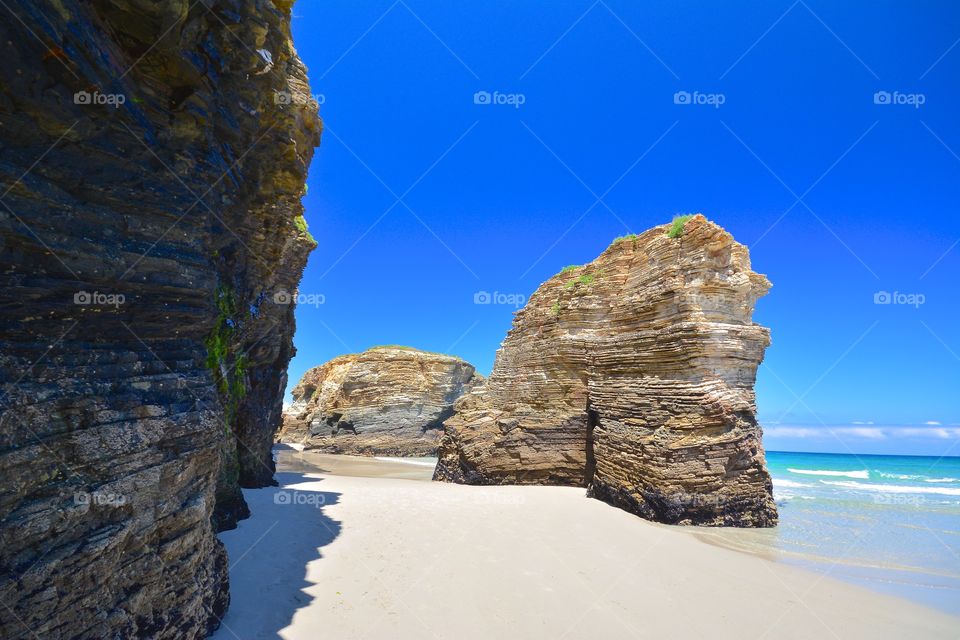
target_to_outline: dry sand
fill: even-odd
[[[243,491],[254,515],[235,530],[221,533],[230,557],[231,606],[215,639],[281,638],[288,639],[420,638],[465,639],[514,638],[871,638],[960,638],[960,619],[907,601],[879,594],[802,569],[701,542],[690,529],[653,524],[585,496],[583,489],[560,487],[472,487],[428,482],[431,469],[403,463],[283,452],[277,488]]]

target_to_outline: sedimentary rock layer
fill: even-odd
[[[445,422],[435,479],[475,484],[561,484],[586,486],[591,495],[653,520],[680,524],[772,526],[777,520],[755,412],[754,376],[770,339],[768,330],[750,321],[755,302],[770,286],[767,279],[751,270],[748,251],[721,228],[699,214],[686,222],[681,236],[669,237],[667,225],[616,241],[590,264],[568,268],[542,285],[518,314],[498,354],[490,379],[455,404],[456,414]]]
[[[239,488],[272,482],[270,446],[279,423],[286,365],[292,354],[293,311],[283,291],[294,291],[313,242],[297,219],[307,167],[321,130],[314,103],[307,99],[306,74],[289,40],[290,1],[257,0],[84,0],[5,0],[0,27],[4,64],[0,66],[0,483],[0,638],[200,638],[216,625],[228,603],[226,557],[210,523],[228,527],[246,512]]]
[[[341,356],[308,371],[293,390],[294,403],[284,412],[284,425],[280,435],[281,441],[327,452],[367,455],[424,456],[435,454],[443,420],[453,414],[453,402],[481,379],[470,364],[455,357],[403,347],[376,347],[361,353]]]

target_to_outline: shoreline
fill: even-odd
[[[585,496],[579,487],[466,486],[424,481],[426,467],[388,461],[328,459],[297,463],[295,451],[278,452],[278,487],[243,491],[254,515],[220,536],[228,548],[233,601],[215,638],[337,638],[646,637],[808,637],[812,634],[849,638],[956,637],[960,618],[901,598],[885,595],[782,562],[710,544],[683,530],[646,521]],[[371,462],[379,467],[381,477],[360,476]],[[334,465],[358,475],[332,475]]]

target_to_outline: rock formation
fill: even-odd
[[[592,263],[566,269],[543,284],[515,318],[488,380],[456,403],[456,414],[445,422],[435,479],[472,484],[555,484],[587,486],[589,494],[649,519],[676,524],[747,526],[773,526],[777,517],[755,412],[754,376],[769,342],[769,330],[750,321],[755,301],[769,290],[768,279],[751,271],[748,251],[721,228],[697,214],[671,234],[666,226],[617,240]]]
[[[57,0],[7,0],[0,9],[4,64],[0,66],[0,443],[0,638],[201,638],[214,628],[228,603],[226,557],[212,526],[230,526],[247,511],[238,487],[272,483],[271,443],[279,423],[287,362],[292,355],[293,309],[289,301],[314,242],[305,231],[299,201],[320,125],[289,31],[291,0]]]
[[[453,402],[481,379],[472,366],[459,358],[403,347],[389,346],[373,348],[361,353],[341,356],[306,372],[293,391],[294,402],[284,413],[284,423],[280,436],[281,441],[327,452],[365,455],[426,456],[435,454],[443,420],[453,415]]]

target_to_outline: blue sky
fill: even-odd
[[[758,303],[755,320],[771,328],[773,341],[757,379],[758,406],[768,449],[880,453],[960,454],[960,374],[960,340],[956,333],[960,267],[960,119],[960,5],[950,2],[831,3],[817,0],[745,2],[504,1],[472,2],[301,0],[294,6],[294,39],[321,105],[326,131],[311,168],[305,215],[319,246],[311,257],[299,292],[323,298],[323,304],[298,307],[297,355],[290,367],[290,389],[305,370],[340,354],[389,342],[460,355],[487,374],[512,318],[514,304],[565,265],[593,260],[615,237],[669,221],[676,213],[702,212],[750,247],[754,268],[772,280],[772,292]],[[474,304],[477,292],[501,293],[492,304]]]

